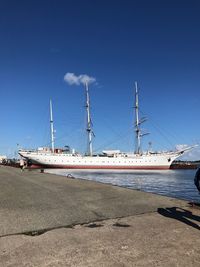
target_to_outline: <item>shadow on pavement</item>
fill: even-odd
[[[190,226],[195,228],[196,229],[200,230],[200,216],[194,215],[190,211],[177,207],[172,207],[170,208],[158,208],[157,212],[162,215],[166,217],[167,217],[178,220]],[[199,221],[199,225],[198,223]]]

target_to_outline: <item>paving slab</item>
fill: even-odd
[[[119,218],[136,215],[154,212],[159,208],[170,207],[183,207],[187,205],[187,202],[180,200],[143,192],[95,182],[78,179],[71,179],[66,177],[26,170],[22,172],[20,169],[10,167],[0,166],[0,237],[17,234],[53,229],[92,222],[115,218]]]
[[[131,267],[135,266],[140,267],[179,267],[199,267],[200,257],[200,245],[199,230],[185,222],[172,218],[167,217],[155,212],[139,215],[131,216],[119,219],[114,219],[83,225],[77,225],[72,228],[63,228],[52,230],[38,236],[16,235],[8,236],[0,238],[0,263],[1,267],[99,267]],[[194,225],[198,226],[199,211],[190,210],[184,211],[180,209],[180,211],[185,216],[187,212],[196,216],[196,220],[193,220]]]

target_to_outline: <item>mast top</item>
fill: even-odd
[[[138,93],[138,85],[136,80],[135,83],[135,92]]]

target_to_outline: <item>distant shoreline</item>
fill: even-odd
[[[175,161],[171,164],[170,169],[197,169],[200,165],[200,161],[185,161],[177,160]]]

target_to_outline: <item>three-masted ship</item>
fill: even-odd
[[[144,135],[141,130],[141,125],[145,120],[145,118],[139,118],[139,110],[138,87],[136,81],[135,86],[135,123],[134,127],[135,133],[135,151],[130,153],[122,152],[119,150],[105,150],[98,154],[93,154],[92,142],[94,137],[91,120],[90,100],[88,83],[85,84],[86,100],[87,122],[86,133],[87,131],[87,153],[83,155],[73,150],[67,149],[55,149],[54,144],[55,139],[54,135],[52,104],[50,100],[50,104],[51,147],[52,148],[40,148],[36,150],[30,150],[20,149],[19,154],[28,161],[29,165],[32,165],[43,168],[55,168],[78,169],[98,169],[123,170],[146,169],[169,169],[173,161],[184,153],[193,147],[188,147],[181,150],[160,152],[154,152],[150,151],[144,152],[141,149],[141,139]]]

